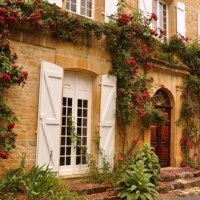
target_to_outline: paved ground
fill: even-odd
[[[159,194],[157,198],[154,200],[200,200],[200,187],[195,187],[191,188],[178,190],[175,190],[171,192],[164,194]]]

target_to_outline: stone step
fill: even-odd
[[[178,179],[174,181],[168,182],[161,182],[159,186],[158,191],[161,193],[166,193],[173,190],[182,189],[186,189],[194,187],[196,187],[200,186],[200,177],[194,177],[190,179]]]
[[[111,184],[103,183],[93,183],[95,184],[91,183],[74,183],[70,184],[67,188],[69,190],[73,192],[77,192],[80,195],[88,195],[92,194],[101,193],[108,191],[110,189],[112,189],[112,185]]]
[[[162,182],[166,182],[175,181],[177,179],[189,179],[195,177],[199,177],[200,175],[200,170],[195,169],[191,168],[171,168],[167,169],[163,168],[165,169],[161,169],[160,180]]]

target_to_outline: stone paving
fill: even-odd
[[[200,187],[195,187],[191,188],[185,189],[180,189],[169,192],[165,194],[159,194],[157,198],[154,200],[200,200]]]

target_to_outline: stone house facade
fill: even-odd
[[[80,43],[74,44],[58,39],[53,38],[48,34],[21,27],[14,27],[11,31],[11,44],[18,56],[18,65],[22,65],[29,74],[28,82],[23,89],[19,88],[10,89],[6,97],[8,103],[13,109],[19,120],[16,125],[15,130],[17,134],[16,148],[7,160],[1,161],[1,167],[0,172],[3,173],[7,168],[17,166],[24,152],[26,156],[26,166],[30,167],[36,164],[40,165],[48,164],[62,176],[71,177],[76,177],[88,171],[87,159],[84,150],[95,158],[97,163],[101,164],[101,157],[96,147],[97,136],[100,135],[100,147],[104,150],[112,166],[121,151],[121,141],[118,131],[118,126],[115,120],[116,86],[116,79],[108,78],[107,75],[112,66],[110,57],[105,48],[105,41],[82,36]],[[164,99],[166,104],[159,105],[169,113],[169,122],[160,132],[156,126],[145,131],[144,137],[140,139],[140,143],[151,143],[157,150],[162,166],[179,166],[182,159],[181,151],[179,142],[181,137],[181,128],[175,126],[175,121],[179,118],[181,106],[181,96],[183,88],[183,79],[189,72],[188,67],[178,66],[173,66],[155,59],[153,69],[151,73],[155,81],[154,93]],[[127,12],[133,9],[141,9],[145,15],[154,12],[158,14],[158,23],[152,25],[166,30],[166,38],[178,33],[193,39],[197,38],[200,33],[200,0],[195,0],[127,0],[128,7]],[[103,0],[73,1],[51,0],[50,3],[55,3],[59,6],[83,17],[91,18],[93,20],[103,22],[108,20],[106,16],[116,12],[117,0]],[[80,143],[82,150],[76,149],[67,130],[67,123],[73,125],[80,138]],[[133,123],[128,129],[128,144],[138,135],[139,127]],[[72,114],[74,121],[67,121]],[[160,85],[166,86],[163,90]]]

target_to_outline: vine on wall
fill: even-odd
[[[169,43],[161,42],[155,38],[162,38],[164,31],[160,29],[154,30],[149,26],[152,21],[157,20],[157,16],[153,12],[147,19],[139,12],[134,12],[128,15],[123,12],[125,4],[124,0],[119,5],[119,9],[117,14],[110,17],[110,22],[106,24],[96,22],[86,19],[81,19],[74,16],[70,16],[66,11],[59,8],[44,1],[38,0],[27,2],[20,0],[7,0],[0,4],[0,65],[1,63],[0,73],[0,158],[7,158],[10,151],[15,145],[14,122],[16,119],[10,108],[5,105],[3,97],[9,87],[16,85],[24,85],[28,75],[28,72],[23,72],[21,68],[15,65],[17,55],[11,52],[9,42],[9,28],[14,24],[21,24],[41,30],[47,30],[55,37],[73,42],[77,42],[81,34],[93,34],[98,40],[105,34],[107,43],[107,47],[111,55],[113,67],[110,73],[117,77],[117,114],[121,128],[120,132],[125,146],[126,134],[126,128],[135,120],[141,121],[141,135],[143,132],[143,127],[149,127],[153,122],[165,123],[165,116],[163,112],[154,108],[152,104],[151,89],[153,82],[153,78],[148,76],[148,70],[152,70],[153,64],[150,58],[157,58],[173,64],[178,64],[182,62],[191,67],[198,66],[199,58],[191,49],[196,47],[187,47],[188,39],[181,36],[173,36]],[[130,154],[139,139],[132,143],[128,152]],[[123,154],[128,153],[122,147]],[[188,106],[192,104],[188,103]]]

